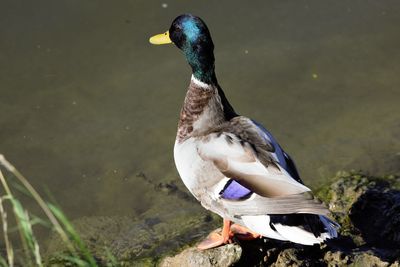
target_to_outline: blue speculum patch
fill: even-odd
[[[192,41],[196,40],[200,32],[200,30],[194,21],[190,20],[187,20],[182,23],[184,30],[185,34],[190,41]]]
[[[246,199],[247,198],[252,194],[252,191],[241,185],[237,182],[234,180],[230,180],[227,185],[220,193],[221,197],[225,199],[234,200]]]

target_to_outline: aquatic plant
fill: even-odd
[[[46,220],[38,217],[31,215],[21,202],[15,195],[9,186],[10,182],[5,177],[0,167],[0,178],[1,184],[4,190],[4,195],[0,196],[0,217],[2,224],[3,238],[5,246],[5,255],[0,255],[0,265],[5,266],[12,267],[19,263],[25,266],[44,266],[41,250],[33,229],[34,224],[39,224],[49,226],[59,235],[62,241],[67,246],[67,254],[58,255],[58,259],[63,265],[70,266],[98,266],[98,264],[76,231],[71,223],[59,207],[53,203],[46,202],[29,182],[17,169],[0,154],[0,166],[4,167],[18,182],[14,187],[28,195],[35,201],[46,216]],[[22,246],[23,256],[18,258],[18,262],[16,262],[15,249],[9,236],[12,231],[9,226],[8,215],[5,203],[9,203],[15,218],[16,226]],[[117,266],[118,264],[110,252],[107,256],[108,262],[107,266]]]

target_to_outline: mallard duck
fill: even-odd
[[[207,249],[231,242],[233,236],[244,239],[265,237],[307,245],[317,244],[336,237],[338,225],[326,216],[329,212],[323,204],[314,197],[310,189],[303,184],[293,161],[268,130],[255,121],[237,113],[227,99],[216,78],[214,62],[214,45],[209,31],[205,23],[200,18],[190,14],[183,14],[175,19],[167,32],[150,37],[150,43],[159,45],[172,43],[183,52],[192,70],[192,75],[180,115],[174,150],[174,158],[177,169],[185,185],[202,206],[223,217],[223,227],[221,233],[213,232],[198,245],[198,249]]]

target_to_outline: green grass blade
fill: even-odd
[[[63,259],[68,262],[71,263],[72,263],[78,266],[79,267],[91,267],[92,265],[86,261],[75,257],[67,256],[63,256]]]
[[[41,258],[39,245],[34,235],[28,213],[23,207],[19,201],[13,197],[9,197],[12,204],[14,213],[19,223],[20,229],[21,232],[23,236],[34,259],[37,266],[42,266],[42,260]]]
[[[0,154],[0,164],[2,165],[16,177],[23,186],[27,189],[38,204],[44,212],[50,221],[56,231],[60,236],[63,241],[67,246],[71,252],[71,253],[75,253],[75,249],[73,245],[70,241],[67,235],[54,215],[41,197],[24,176],[9,162],[5,159],[3,155]],[[5,187],[6,191],[9,195],[12,195],[10,190],[4,179],[2,179],[3,185]],[[0,179],[2,176],[0,174]]]
[[[13,265],[8,265],[7,261],[1,256],[0,257],[0,266],[3,267],[10,267]]]
[[[120,265],[117,260],[108,247],[105,248],[106,254],[107,262],[106,266],[109,267],[119,267]]]
[[[3,257],[0,257],[0,264],[3,266],[8,266],[13,267],[14,263],[14,253],[11,242],[10,241],[8,237],[8,225],[7,214],[4,208],[3,203],[4,198],[2,196],[0,199],[0,210],[2,225],[4,242],[6,247],[7,258],[8,264],[6,262]]]
[[[73,226],[61,210],[57,207],[50,203],[46,203],[55,216],[61,223],[64,227],[65,230],[70,237],[75,243],[77,246],[79,250],[90,265],[91,266],[97,266],[97,264],[93,257],[82,240],[79,235],[76,231]]]

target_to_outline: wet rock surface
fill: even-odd
[[[400,178],[392,176],[378,178],[356,173],[340,172],[334,179],[334,183],[316,190],[317,194],[329,207],[332,212],[331,217],[341,225],[340,237],[321,245],[305,246],[263,238],[252,241],[239,241],[235,243],[200,252],[193,243],[203,238],[220,223],[219,219],[205,211],[194,214],[187,214],[183,211],[174,211],[169,218],[160,217],[150,211],[142,218],[118,217],[89,217],[79,219],[73,222],[78,232],[98,261],[100,266],[107,266],[106,254],[110,252],[122,266],[152,266],[159,265],[164,267],[179,266],[291,266],[400,266]],[[187,199],[186,193],[182,192],[175,184],[153,185],[168,198]],[[57,266],[57,254],[64,249],[58,238],[54,237],[49,241],[48,262]]]
[[[194,247],[185,250],[177,255],[173,257],[165,257],[160,264],[161,267],[176,267],[174,266],[187,267],[198,266],[207,267],[216,266],[221,267],[226,266],[230,266],[238,262],[241,256],[242,252],[242,248],[237,244],[229,244],[211,250],[201,251]]]

